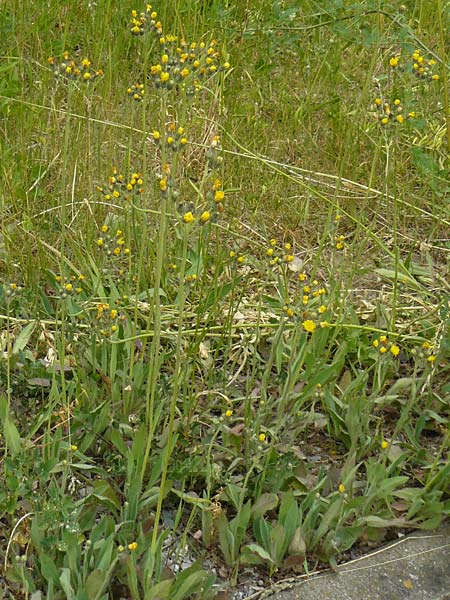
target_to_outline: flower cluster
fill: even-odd
[[[72,295],[77,295],[81,294],[83,290],[80,284],[84,280],[84,276],[80,274],[77,278],[75,275],[68,277],[64,277],[60,275],[55,275],[55,281],[60,285],[59,294],[61,299],[64,299]]]
[[[12,283],[0,285],[0,292],[1,290],[5,299],[8,304],[13,299],[22,288],[17,284],[17,283],[13,282]]]
[[[134,172],[127,182],[122,174],[119,174],[116,168],[114,168],[113,173],[109,178],[107,187],[98,186],[97,189],[103,196],[106,201],[118,200],[120,199],[131,202],[134,197],[144,193],[142,174]]]
[[[411,354],[419,359],[426,360],[427,363],[433,364],[436,359],[436,355],[433,344],[427,341],[425,341],[419,348],[411,350]]]
[[[239,252],[233,251],[235,250],[230,250],[229,255],[230,259],[234,260],[236,261],[238,265],[242,265],[246,263],[247,257],[246,255]]]
[[[380,354],[385,354],[389,351],[392,356],[396,357],[400,354],[400,347],[396,344],[390,341],[389,340],[386,335],[381,335],[374,339],[372,343],[373,347],[377,349]]]
[[[389,60],[389,64],[391,68],[396,69],[405,70],[409,72],[413,72],[418,78],[430,81],[437,81],[440,79],[439,75],[433,72],[433,68],[436,64],[436,60],[427,58],[421,54],[420,50],[416,50],[412,53],[411,60],[411,64],[402,69],[401,57],[398,55],[392,56]]]
[[[186,89],[187,93],[194,93],[201,88],[201,83],[219,72],[230,68],[229,62],[220,63],[220,53],[216,49],[217,42],[213,39],[208,45],[203,42],[188,44],[185,40],[178,41],[178,37],[166,36],[160,39],[162,53],[159,62],[151,66],[150,73],[157,88],[171,89],[181,85]]]
[[[176,152],[187,144],[187,139],[184,128],[180,126],[177,127],[176,123],[172,122],[167,125],[167,126],[165,135],[161,135],[160,131],[156,130],[153,131],[152,134],[153,139],[157,145],[164,143],[167,148],[174,152]]]
[[[431,81],[439,81],[439,75],[433,72],[433,68],[436,63],[434,59],[427,59],[421,54],[419,50],[415,50],[412,56],[412,68],[413,72],[417,77]]]
[[[375,115],[379,123],[383,126],[390,124],[388,123],[400,124],[404,123],[408,118],[413,118],[417,115],[412,111],[406,115],[400,99],[396,98],[392,104],[385,102],[379,97],[377,97],[374,102],[374,107],[376,111]]]
[[[96,242],[98,248],[105,252],[106,256],[111,257],[130,256],[130,249],[126,245],[122,230],[118,229],[112,234],[108,225],[103,225],[101,228],[101,233]]]
[[[103,71],[101,69],[97,70],[93,69],[91,62],[88,58],[84,58],[78,63],[73,59],[67,51],[64,51],[62,60],[58,61],[53,57],[48,57],[48,63],[52,66],[55,76],[62,77],[70,80],[74,80],[84,82],[89,82],[103,75]]]
[[[117,331],[120,323],[124,321],[126,317],[122,315],[120,315],[117,309],[110,309],[109,305],[105,303],[99,303],[97,307],[96,321],[97,325],[100,325],[100,334],[104,337],[108,337]]]
[[[153,10],[151,5],[147,3],[145,12],[138,13],[135,9],[131,11],[131,33],[136,36],[143,35],[146,31],[150,31],[158,35],[162,35],[162,24],[157,18],[157,12]]]
[[[345,245],[346,236],[342,234],[340,234],[335,236],[335,248],[338,250],[343,250]]]
[[[141,101],[145,95],[144,84],[140,84],[136,83],[127,88],[127,92],[129,96],[130,97],[134,100],[137,101]]]
[[[288,264],[294,262],[294,256],[292,253],[292,244],[288,242],[283,245],[282,247],[278,246],[276,238],[271,238],[269,242],[268,246],[265,251],[265,254],[269,261],[270,266],[274,266],[280,264]]]
[[[210,221],[217,222],[219,215],[224,211],[224,207],[223,203],[225,196],[221,180],[216,176],[218,175],[216,170],[222,163],[222,158],[219,154],[221,149],[219,137],[215,136],[212,141],[211,145],[207,152],[207,169],[208,177],[205,184],[205,188],[201,205],[196,208],[193,202],[182,202],[178,203],[177,208],[182,217],[183,222],[187,224],[196,222],[200,225],[204,225]],[[212,159],[211,151],[215,154]]]

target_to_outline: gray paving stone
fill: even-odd
[[[339,573],[328,572],[320,575],[314,576],[307,580],[299,578],[298,582],[289,583],[289,589],[282,590],[275,585],[268,598],[272,600],[450,600],[450,524],[448,523],[435,532],[416,532],[368,556],[338,567]]]

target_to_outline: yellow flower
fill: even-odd
[[[326,312],[327,308],[325,305],[321,305],[318,310],[320,314],[324,314],[322,313]]]
[[[170,77],[169,73],[167,72],[162,72],[160,76],[160,81],[163,83],[168,81]]]
[[[397,115],[396,119],[399,124],[400,122],[400,124],[404,122],[404,118],[403,115],[399,114],[401,115]]]
[[[259,434],[258,439],[261,443],[264,443],[266,440],[266,435],[264,433],[260,433],[262,434]]]
[[[314,332],[316,328],[316,324],[311,320],[305,320],[302,325],[303,325],[303,327],[306,332],[312,333]]]
[[[382,102],[382,99],[380,98],[376,98],[374,102],[376,106],[381,106]],[[336,218],[336,220],[338,220],[341,218],[339,214]],[[339,219],[338,218],[339,216]]]
[[[205,211],[201,214],[200,219],[200,220],[202,223],[206,223],[209,220],[211,216],[209,211]]]
[[[227,409],[225,413],[225,415],[228,419],[229,418],[232,416],[233,412],[231,409]]]
[[[71,445],[70,447],[71,451],[75,452],[78,448],[77,445]]]
[[[389,445],[387,441],[385,440],[384,439],[381,443],[381,447],[382,449],[386,449],[388,446]]]
[[[427,362],[432,363],[436,360],[436,356],[435,355],[431,355],[427,357]]]
[[[340,493],[344,493],[346,490],[345,485],[341,483],[338,488]]]
[[[101,230],[103,233],[107,233],[109,229],[109,228],[105,223],[103,226],[102,224]]]
[[[224,198],[225,195],[223,191],[221,190],[217,190],[215,193],[215,194],[214,198],[216,202],[221,202]]]
[[[389,61],[390,66],[394,68],[398,66],[399,61],[399,57],[391,57]]]
[[[390,348],[390,350],[391,354],[395,357],[399,355],[400,351],[400,349],[397,345],[393,344],[392,344]]]
[[[134,551],[136,550],[138,546],[137,542],[133,542],[129,544],[128,543],[128,548],[130,551]]]
[[[73,285],[70,283],[69,283],[65,285],[65,289],[67,292],[71,292],[73,288]]]
[[[192,212],[190,211],[186,213],[185,213],[183,217],[184,222],[187,223],[191,223],[195,221],[195,218]]]

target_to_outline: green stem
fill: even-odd
[[[167,440],[163,463],[163,467],[153,530],[151,549],[152,553],[156,552],[158,537],[158,526],[162,510],[162,505],[165,494],[165,487],[167,479],[170,459],[173,446],[174,427],[176,408],[182,376],[184,354],[182,349],[183,335],[184,309],[186,294],[184,280],[187,262],[188,232],[184,230],[182,258],[179,275],[180,279],[179,298],[178,328],[175,355],[176,355],[175,371],[173,378],[173,388],[169,416]]]

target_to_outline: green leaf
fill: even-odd
[[[245,545],[242,551],[240,559],[242,563],[249,564],[261,564],[261,562],[267,562],[271,564],[275,564],[269,552],[257,544],[253,544]]]
[[[89,575],[86,580],[85,586],[87,594],[89,600],[96,600],[97,596],[101,591],[104,585],[105,577],[105,572],[100,569],[94,569]]]
[[[3,423],[3,430],[5,441],[11,455],[14,456],[20,453],[22,446],[22,440],[16,427],[10,417],[9,412],[8,402],[6,397],[0,395],[0,418]]]
[[[292,492],[288,492],[283,495],[280,507],[279,516],[280,523],[284,526],[286,534],[287,546],[290,542],[298,525],[299,515],[299,508],[296,500]]]
[[[74,591],[71,585],[71,571],[67,568],[63,568],[59,577],[60,584],[63,590],[66,595],[67,600],[76,600]]]
[[[200,592],[204,580],[206,575],[205,571],[197,571],[199,572],[192,573],[181,585],[176,592],[172,592],[170,600],[182,600],[190,596],[196,592]]]
[[[366,523],[370,527],[405,527],[408,523],[406,519],[402,517],[389,519],[385,519],[377,516],[373,516],[369,515],[360,519],[360,522]]]
[[[121,505],[113,489],[107,481],[95,480],[92,483],[94,489],[93,496],[101,501],[111,508],[111,506],[120,511]]]
[[[254,520],[253,529],[255,536],[257,540],[262,546],[266,548],[270,548],[270,538],[271,526],[266,522],[264,518],[261,517]]]
[[[158,584],[152,585],[149,589],[144,591],[144,600],[166,600],[170,598],[170,594],[174,579],[167,579],[156,583]]]
[[[25,326],[17,337],[14,343],[12,353],[17,354],[25,348],[29,341],[34,329],[36,325],[36,321],[32,321],[34,322],[29,323]]]
[[[233,535],[230,530],[230,524],[227,518],[223,512],[221,512],[218,517],[216,523],[219,536],[219,543],[226,562],[229,566],[233,565],[234,561],[234,548],[235,540]]]
[[[99,558],[97,562],[97,569],[106,571],[109,567],[112,561],[112,555],[114,544],[114,538],[115,534],[113,532],[105,541],[102,548]]]
[[[42,575],[46,580],[47,582],[52,581],[57,585],[59,581],[59,573],[57,568],[53,560],[50,556],[46,554],[42,554],[40,557],[40,570]]]
[[[274,561],[278,566],[282,563],[288,547],[289,543],[286,533],[285,528],[279,521],[272,529],[270,536],[270,544],[271,554],[273,557]]]
[[[288,550],[289,555],[296,556],[300,555],[304,557],[306,554],[306,542],[304,536],[302,527],[297,527],[291,540],[289,545]]]
[[[262,517],[265,513],[276,508],[279,502],[278,494],[273,493],[262,493],[256,501],[252,508],[252,514],[254,518]]]

